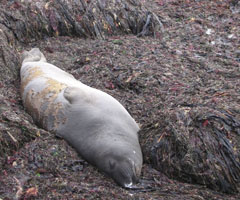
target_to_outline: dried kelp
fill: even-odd
[[[191,183],[203,184],[212,189],[228,193],[233,193],[238,191],[237,187],[239,186],[240,176],[240,150],[236,143],[240,138],[240,122],[236,119],[232,113],[226,111],[213,109],[208,107],[200,106],[194,107],[181,107],[175,110],[166,110],[155,124],[156,125],[147,126],[141,131],[141,135],[143,135],[147,142],[144,146],[148,155],[150,155],[149,159],[155,168],[163,172],[167,175],[172,178]],[[149,143],[153,143],[152,147]],[[146,137],[149,137],[148,141]]]
[[[71,0],[60,0],[52,1],[43,0],[39,1],[19,1],[9,2],[8,5],[9,9],[0,6],[1,18],[0,22],[10,29],[18,40],[24,42],[43,38],[47,36],[71,36],[97,38],[105,38],[105,36],[129,33],[141,36],[149,35],[160,36],[163,30],[163,26],[160,20],[156,14],[149,11],[143,7],[139,1],[120,0],[116,1],[110,0],[89,0],[91,1],[79,0],[75,1]]]

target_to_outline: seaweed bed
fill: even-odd
[[[24,111],[19,91],[19,79],[13,80],[8,77],[1,77],[0,86],[0,138],[2,149],[0,160],[0,199],[152,199],[240,199],[240,195],[221,193],[231,190],[237,191],[238,185],[231,181],[219,183],[222,187],[216,188],[216,183],[209,184],[210,189],[203,183],[215,175],[214,171],[221,170],[236,165],[236,170],[225,174],[226,177],[233,176],[239,181],[240,131],[240,12],[240,5],[239,1],[215,0],[210,1],[168,0],[141,1],[160,17],[164,30],[161,36],[157,38],[128,35],[109,36],[103,40],[99,39],[94,40],[77,38],[67,36],[49,37],[23,45],[17,51],[16,56],[24,49],[29,49],[37,46],[43,51],[49,62],[67,71],[86,84],[104,91],[112,95],[122,103],[141,126],[140,140],[145,158],[141,179],[141,186],[133,190],[126,190],[118,186],[109,178],[103,175],[95,168],[80,158],[76,153],[66,142],[35,126],[30,116]],[[208,174],[191,175],[196,169],[192,169],[188,163],[193,160],[186,158],[186,153],[181,162],[177,159],[183,155],[171,155],[172,162],[168,162],[168,152],[191,152],[195,155],[205,150],[214,152],[216,157],[213,169],[209,169]],[[218,160],[220,155],[227,155],[229,152],[235,156],[230,166],[226,166]],[[183,145],[186,138],[177,133],[188,133],[192,147],[170,145],[180,141]],[[192,131],[196,126],[202,141],[191,140],[194,136]],[[212,132],[216,133],[207,137],[203,134]],[[25,131],[32,137],[23,137]],[[233,146],[228,152],[225,145]],[[221,142],[216,144],[216,138],[221,138]],[[206,162],[200,162],[204,167]],[[199,184],[190,184],[192,181]],[[165,137],[171,133],[171,137]]]

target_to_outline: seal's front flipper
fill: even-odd
[[[90,102],[91,100],[90,95],[82,89],[78,87],[67,87],[64,91],[63,96],[64,94],[65,99],[71,104],[73,104],[77,102]]]

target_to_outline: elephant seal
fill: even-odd
[[[38,48],[33,48],[32,50],[23,52],[22,56],[23,60],[21,70],[21,93],[24,106],[35,122],[41,127],[65,139],[71,145],[72,145],[83,158],[114,179],[120,185],[124,187],[131,188],[137,181],[141,171],[143,159],[137,133],[139,129],[138,125],[122,105],[115,99],[106,93],[86,85],[77,80],[70,74],[51,64],[47,63],[46,59]]]

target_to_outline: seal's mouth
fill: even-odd
[[[133,184],[131,181],[130,183],[126,184],[124,184],[125,189],[126,188],[130,188],[128,189],[132,188]]]

